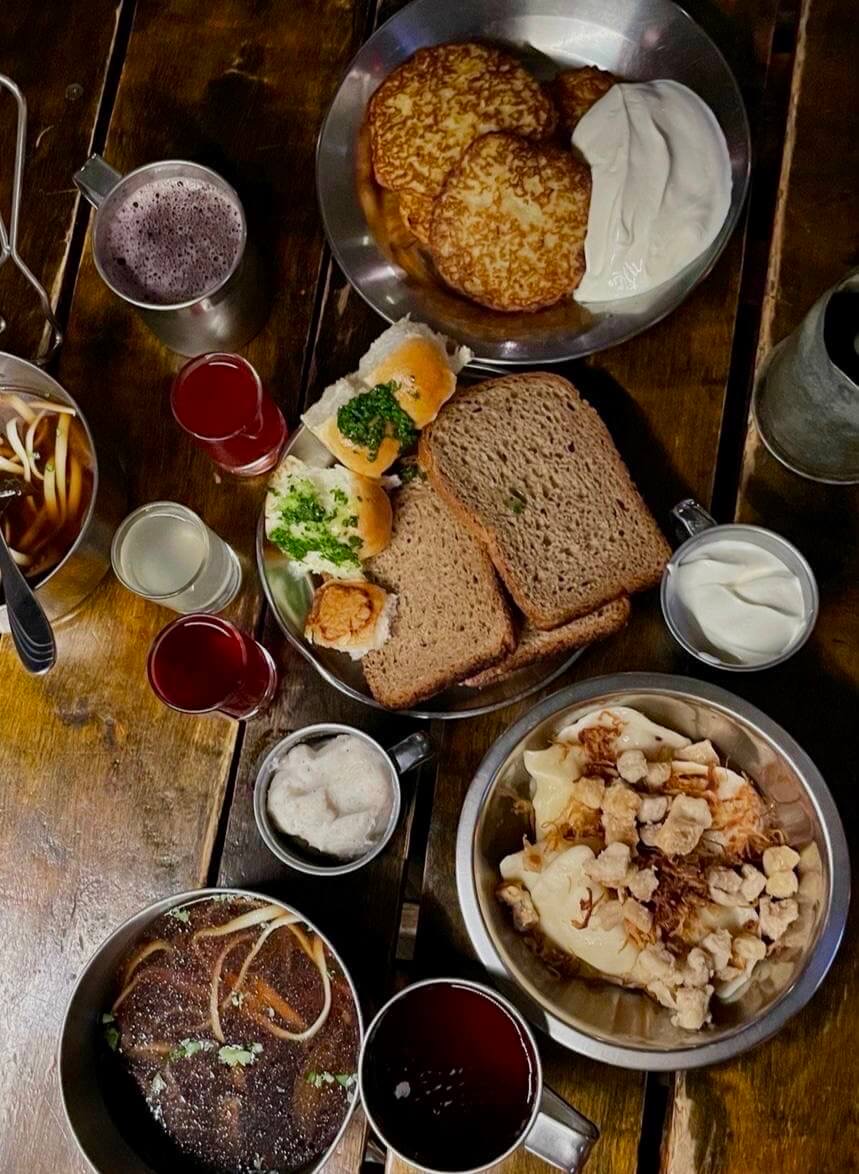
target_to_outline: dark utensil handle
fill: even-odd
[[[0,575],[2,579],[10,628],[16,649],[23,665],[32,674],[43,674],[53,667],[57,658],[55,638],[50,624],[37,598],[13,559],[5,542],[0,535]]]

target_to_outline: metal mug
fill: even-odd
[[[705,509],[692,499],[684,499],[670,511],[676,533],[683,541],[665,567],[660,588],[660,601],[665,622],[675,640],[691,655],[703,663],[723,670],[745,672],[766,669],[782,663],[793,655],[806,643],[816,623],[819,611],[819,591],[814,573],[809,563],[797,548],[781,535],[762,527],[739,523],[719,524]],[[803,598],[803,628],[793,642],[779,654],[764,661],[745,663],[720,657],[715,650],[703,641],[703,637],[681,603],[674,587],[674,572],[678,565],[692,553],[713,541],[726,538],[746,542],[761,548],[779,559],[799,580]]]
[[[832,348],[845,326],[834,323],[831,313],[839,307],[833,299],[849,296],[849,318],[859,311],[859,267],[819,299],[796,330],[772,349],[753,392],[752,411],[758,431],[769,452],[790,470],[806,478],[830,484],[859,484],[859,385],[839,364],[840,355]],[[847,343],[855,356],[859,332],[859,315],[849,327]],[[855,375],[856,359],[850,365]]]
[[[429,979],[410,985],[391,998],[376,1014],[365,1034],[359,1061],[359,1089],[364,1110],[370,1124],[389,1150],[409,1165],[428,1174],[442,1174],[416,1162],[414,1157],[400,1152],[386,1138],[384,1130],[375,1119],[366,1092],[365,1070],[373,1047],[374,1034],[380,1023],[393,1005],[419,988],[436,985],[465,987],[484,995],[503,1009],[514,1021],[529,1051],[534,1077],[530,1116],[521,1133],[505,1152],[492,1158],[491,1162],[458,1174],[474,1174],[496,1166],[521,1146],[551,1165],[572,1174],[582,1169],[593,1146],[599,1138],[598,1128],[553,1091],[544,1086],[541,1060],[535,1037],[519,1010],[496,990],[482,984],[453,977]],[[456,1025],[452,1023],[449,1030],[456,1031]],[[439,1128],[445,1127],[440,1120]]]
[[[123,176],[94,154],[73,177],[76,185],[97,210],[92,238],[94,260],[100,276],[117,296],[136,308],[147,325],[166,347],[182,355],[193,356],[215,351],[235,351],[246,345],[262,329],[268,309],[265,287],[256,252],[249,241],[244,210],[236,192],[222,177],[207,167],[187,161],[170,160],[144,165]],[[202,180],[227,195],[239,210],[241,217],[241,241],[236,257],[230,269],[215,287],[185,301],[169,304],[147,303],[130,296],[111,281],[103,262],[106,232],[112,210],[131,193],[153,180],[176,178]]]
[[[76,410],[78,419],[85,430],[93,460],[93,492],[77,538],[63,559],[43,577],[35,588],[35,593],[49,620],[57,620],[73,611],[100,581],[110,566],[110,551],[113,535],[126,510],[127,501],[120,469],[107,446],[98,451],[85,416],[71,395],[54,379],[38,366],[12,355],[0,352],[0,385],[5,384],[70,405]],[[0,633],[10,632],[5,605],[0,607]]]
[[[400,775],[433,757],[434,750],[428,735],[422,732],[413,733],[386,751],[375,739],[355,727],[334,723],[320,723],[300,729],[277,742],[264,758],[258,771],[254,792],[254,814],[261,837],[271,852],[284,863],[307,874],[318,876],[336,876],[352,872],[364,866],[381,853],[393,835],[399,821],[402,805]],[[278,830],[269,815],[267,804],[269,785],[284,755],[296,745],[333,737],[342,734],[352,735],[361,739],[376,751],[388,769],[392,795],[392,807],[386,828],[377,842],[364,855],[340,863],[310,848],[304,849],[297,842]]]

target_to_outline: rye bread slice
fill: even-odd
[[[516,648],[501,661],[464,681],[466,685],[477,688],[496,683],[519,669],[558,654],[572,651],[612,635],[621,630],[628,621],[631,609],[628,597],[624,596],[605,605],[588,615],[577,618],[557,628],[545,631],[537,629],[527,622],[522,626]]]
[[[487,552],[427,481],[417,478],[393,493],[394,520],[391,544],[364,565],[369,577],[399,598],[389,640],[362,659],[365,677],[375,699],[392,708],[407,708],[503,658],[515,645],[515,631],[510,612]]]
[[[566,379],[545,372],[492,379],[456,394],[420,438],[420,461],[435,488],[454,506],[488,550],[515,603],[535,628],[550,629],[592,612],[613,599],[657,584],[671,550],[640,496],[601,418]]]

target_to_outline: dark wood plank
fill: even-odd
[[[56,302],[65,272],[78,198],[70,176],[89,152],[123,0],[94,0],[84,5],[29,4],[24,0],[9,0],[0,7],[0,70],[20,86],[28,103],[27,156],[19,234],[19,252]],[[29,358],[37,351],[44,323],[36,294],[9,261],[0,276],[0,312],[7,322],[7,329],[0,334],[0,349]],[[8,228],[15,144],[16,110],[12,97],[4,90],[0,91],[0,208]],[[50,66],[44,48],[51,45]]]
[[[79,1169],[61,1122],[53,1060],[61,1013],[72,981],[92,948],[117,922],[152,898],[205,881],[236,736],[236,724],[221,718],[191,720],[159,706],[146,685],[144,666],[149,643],[171,614],[141,601],[107,580],[77,615],[58,630],[60,665],[45,681],[26,680],[5,641],[0,651],[0,702],[6,734],[0,753],[0,774],[15,787],[16,801],[0,811],[0,893],[15,903],[14,946],[0,979],[4,1005],[17,1011],[5,1017],[4,1046],[17,1061],[3,1067],[3,1103],[15,1106],[0,1133],[2,1169]],[[140,0],[104,153],[121,170],[156,158],[184,156],[211,164],[233,180],[248,206],[251,227],[270,259],[277,295],[268,326],[248,352],[286,411],[295,411],[323,247],[311,177],[316,127],[365,21],[361,0],[297,0],[285,10],[254,0],[215,0],[203,8],[193,0]],[[59,376],[83,405],[100,436],[126,461],[131,502],[173,497],[194,507],[237,548],[247,568],[243,593],[229,614],[252,626],[259,606],[250,554],[264,485],[223,481],[174,427],[166,397],[169,377],[181,361],[154,342],[141,323],[102,286],[87,248],[78,279]],[[28,47],[44,74],[57,68],[48,29]],[[88,19],[75,27],[81,59],[95,50]]]
[[[855,904],[835,967],[812,1002],[774,1040],[736,1062],[679,1079],[668,1122],[663,1165],[667,1174],[758,1174],[777,1169],[788,1174],[836,1174],[857,1168],[856,1084],[859,1077],[859,1024],[852,1009],[859,990],[859,920]],[[737,517],[784,533],[806,553],[818,576],[822,603],[819,622],[810,643],[787,664],[772,672],[744,678],[738,689],[785,726],[816,760],[835,795],[851,846],[856,888],[859,856],[859,816],[852,760],[840,734],[855,729],[859,686],[859,496],[856,488],[830,488],[796,477],[769,456],[753,427],[749,429]],[[859,32],[854,7],[846,0],[807,0],[802,9],[787,141],[760,338],[759,359],[798,324],[813,302],[859,260],[859,160],[855,148],[855,116],[859,95],[854,65],[859,48]]]

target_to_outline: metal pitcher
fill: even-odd
[[[214,351],[235,351],[246,345],[261,329],[267,315],[267,300],[257,256],[248,239],[245,214],[237,193],[223,178],[209,168],[191,162],[171,160],[144,165],[123,176],[110,166],[98,155],[93,155],[74,176],[74,182],[96,210],[92,239],[93,255],[99,274],[111,290],[124,301],[136,308],[147,325],[165,346],[182,355],[193,356]],[[231,267],[216,287],[186,301],[166,305],[138,300],[119,288],[110,278],[104,263],[107,231],[113,211],[135,191],[156,179],[196,179],[211,185],[229,197],[241,213],[241,237],[238,251]]]
[[[772,350],[753,393],[752,409],[757,428],[768,450],[785,466],[804,477],[829,484],[859,483],[859,389],[855,377],[859,362],[856,345],[859,340],[859,269],[854,269],[845,279],[825,293],[811,309],[799,327]],[[848,314],[836,314],[846,301]]]

